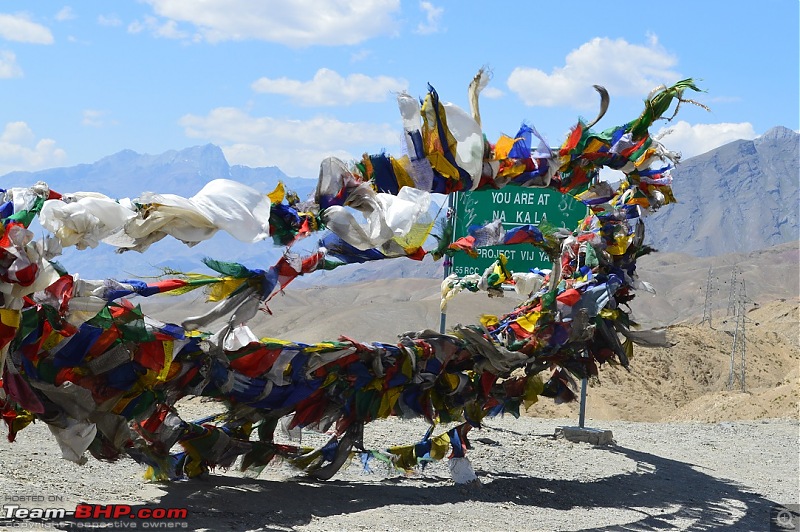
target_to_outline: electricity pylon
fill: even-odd
[[[746,391],[745,377],[746,375],[746,342],[745,325],[747,320],[745,306],[746,299],[745,282],[742,278],[739,287],[739,295],[735,311],[736,326],[733,337],[733,344],[731,352],[730,371],[728,385],[728,390],[733,390],[736,381],[738,381],[742,392]]]
[[[708,321],[709,327],[712,327],[711,295],[713,286],[712,275],[712,267],[709,267],[706,288],[703,317],[700,323],[700,325]]]
[[[735,314],[736,310],[737,300],[737,284],[738,268],[735,264],[731,272],[731,274],[729,293],[729,298],[728,302],[727,315]]]

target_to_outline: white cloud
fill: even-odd
[[[61,21],[71,20],[77,18],[70,6],[64,6],[56,15],[56,20]]]
[[[361,74],[352,74],[345,78],[336,72],[326,68],[320,68],[311,81],[301,81],[284,78],[272,79],[264,77],[258,79],[251,86],[254,91],[261,93],[280,94],[290,96],[295,103],[305,106],[340,106],[363,102],[378,102],[385,101],[390,93],[408,89],[408,81],[385,76],[371,77]]]
[[[207,116],[185,115],[179,122],[188,137],[200,139],[220,145],[230,163],[251,166],[279,166],[286,174],[307,177],[317,177],[320,163],[325,157],[333,155],[347,161],[360,157],[366,148],[373,147],[375,152],[384,148],[390,153],[399,150],[400,134],[392,127],[386,124],[352,123],[342,122],[329,117],[318,117],[303,121],[251,116],[238,108],[215,108]],[[347,152],[352,147],[353,153]]]
[[[669,150],[681,152],[683,159],[699,155],[726,144],[740,139],[751,140],[757,136],[751,123],[740,123],[690,124],[682,120],[678,122],[662,128],[653,136],[659,139]]]
[[[188,23],[195,27],[196,34],[193,38],[211,42],[251,40],[260,40],[298,47],[317,45],[353,45],[379,35],[395,34],[397,22],[393,17],[400,8],[400,0],[360,0],[356,2],[343,2],[335,0],[294,0],[290,2],[278,0],[262,0],[258,2],[247,0],[207,0],[200,2],[193,0],[145,0],[158,16],[177,23]]]
[[[481,91],[480,96],[490,99],[498,99],[504,96],[505,94],[503,91],[495,87],[489,86]]]
[[[527,106],[550,106],[569,105],[584,109],[596,105],[596,97],[593,93],[592,85],[597,84],[604,86],[611,93],[612,100],[616,96],[642,96],[658,85],[673,83],[682,78],[673,68],[678,60],[662,48],[653,35],[646,45],[631,44],[623,39],[595,38],[569,53],[566,58],[564,66],[553,69],[551,73],[528,67],[514,68],[507,81],[508,88],[520,97]]]
[[[325,157],[336,157],[346,162],[356,159],[352,153],[342,150],[335,150],[321,151],[312,147],[296,148],[289,152],[268,146],[238,143],[220,146],[226,158],[229,163],[252,167],[276,166],[288,175],[294,177],[316,178],[319,176],[320,164]]]
[[[7,123],[1,135],[0,133],[0,142],[5,143],[29,143],[35,140],[33,132],[26,123],[21,121]]]
[[[145,29],[145,25],[141,22],[137,20],[135,20],[129,24],[127,28],[128,33],[135,34],[141,33]]]
[[[154,31],[153,32],[156,36],[171,39],[184,39],[188,37],[188,34],[178,29],[176,21],[170,20],[162,24],[154,24],[152,27]]]
[[[143,21],[135,20],[128,26],[128,32],[134,34],[140,33],[146,30],[150,32],[154,37],[173,39],[190,39],[190,33],[183,31],[178,28],[178,23],[174,20],[162,21],[155,17],[149,16],[145,16]]]
[[[0,37],[6,40],[10,41],[35,44],[52,44],[54,41],[52,34],[48,28],[44,26],[31,21],[25,14],[13,15],[0,13]]]
[[[0,176],[12,171],[34,171],[63,164],[66,160],[66,152],[62,149],[56,147],[56,142],[51,139],[41,139],[37,141],[33,132],[25,122],[9,122],[0,135]]]
[[[97,18],[98,25],[109,27],[117,27],[122,25],[122,21],[116,14],[105,15],[100,14]]]
[[[365,60],[373,54],[371,50],[362,49],[352,53],[350,57],[350,61],[354,63],[359,62]]]
[[[82,118],[81,124],[85,126],[100,128],[116,122],[109,122],[107,119],[108,112],[107,111],[91,109],[85,109],[82,113],[83,117]]]
[[[23,76],[23,72],[16,61],[16,55],[10,51],[0,51],[0,79],[5,79],[21,77]]]
[[[420,9],[425,12],[426,16],[425,22],[421,22],[417,27],[416,32],[423,35],[435,33],[440,31],[440,24],[442,16],[444,12],[444,8],[435,7],[431,2],[423,1],[420,4]]]

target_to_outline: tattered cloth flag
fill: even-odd
[[[693,102],[683,97],[684,90],[699,90],[690,79],[651,93],[639,118],[596,134],[592,128],[608,106],[608,95],[601,87],[601,112],[593,123],[577,122],[560,148],[550,148],[532,126],[523,124],[515,138],[502,137],[492,145],[481,132],[476,96],[489,80],[482,70],[471,84],[472,115],[441,100],[431,86],[421,105],[404,93],[398,96],[405,142],[404,156],[368,155],[351,165],[333,158],[323,160],[314,200],[300,202],[280,185],[267,194],[227,179],[213,180],[191,198],[146,192],[134,199],[114,199],[92,192],[59,194],[43,183],[0,191],[0,411],[11,440],[34,419],[48,424],[65,458],[82,463],[87,452],[104,461],[127,455],[148,467],[147,478],[165,480],[200,476],[215,467],[231,467],[240,456],[242,468],[256,473],[279,457],[320,479],[328,479],[354,455],[366,466],[374,458],[405,470],[449,456],[455,481],[470,482],[477,478],[465,456],[469,428],[480,428],[484,417],[518,412],[544,396],[559,402],[575,400],[577,378],[597,375],[601,364],[614,361],[628,368],[634,344],[668,345],[662,332],[638,332],[621,306],[649,285],[636,279],[636,258],[645,253],[643,216],[674,201],[669,170],[679,159],[648,134],[648,127],[676,102]],[[296,277],[357,262],[399,258],[435,258],[497,244],[534,245],[548,254],[553,264],[549,271],[512,272],[503,256],[480,276],[449,276],[442,285],[442,305],[463,289],[501,295],[503,284],[513,283],[527,299],[504,316],[482,316],[480,325],[456,327],[447,334],[426,330],[404,334],[396,344],[356,342],[344,336],[337,341],[306,344],[255,336],[245,324]],[[288,247],[276,264],[262,269],[210,258],[203,262],[219,275],[173,272],[156,281],[82,279],[52,261],[62,245],[88,249],[104,244],[141,252],[167,235],[192,245],[222,230],[245,242],[271,241]],[[497,220],[470,229],[470,235],[451,243],[447,223],[436,228],[430,194],[501,188],[505,185],[550,187],[583,201],[592,212],[574,230],[528,225],[505,230]],[[182,293],[200,288],[217,304],[211,311],[171,324],[147,317],[127,297]],[[431,430],[416,444],[364,449],[362,431],[371,421],[392,416],[426,418]],[[286,415],[290,426],[332,432],[327,444],[315,449],[275,443],[274,430]],[[184,397],[205,396],[226,406],[225,415],[192,422],[181,419],[173,407]],[[615,191],[598,181],[601,168],[621,169],[626,179]],[[288,248],[298,240],[323,231],[316,250],[297,254]],[[40,243],[27,227],[36,217],[53,236]],[[433,428],[441,424],[456,424],[434,437]],[[205,331],[218,319],[224,323],[216,332]]]

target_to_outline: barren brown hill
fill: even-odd
[[[776,418],[797,418],[800,386],[800,349],[798,345],[798,297],[778,300],[752,308],[748,313],[744,331],[745,353],[745,391],[741,391],[741,382],[735,378],[733,389],[729,390],[731,360],[735,323],[732,316],[713,326],[686,323],[668,326],[668,338],[677,344],[669,348],[638,348],[628,371],[616,366],[601,369],[599,382],[593,382],[588,390],[587,417],[596,420],[663,421],[702,421],[711,422]],[[528,415],[548,417],[578,417],[578,404],[555,405],[552,401],[541,400],[529,409]]]
[[[686,255],[657,253],[640,259],[639,276],[656,287],[655,297],[643,291],[632,304],[632,317],[646,327],[666,326],[674,347],[654,349],[637,347],[629,372],[620,367],[602,367],[599,381],[590,383],[586,416],[591,420],[667,421],[672,420],[724,421],[722,420],[798,417],[798,397],[800,393],[800,300],[800,259],[796,242],[746,254],[734,254],[700,259]],[[357,341],[394,343],[402,332],[440,328],[439,279],[385,279],[346,285],[287,290],[270,301],[269,310],[249,323],[256,335],[309,343],[347,336]],[[504,298],[488,298],[485,293],[458,295],[448,306],[447,327],[460,323],[477,323],[481,314],[500,315],[512,309],[520,300],[511,292]],[[731,311],[730,286],[734,265],[737,269],[735,285],[746,287],[744,338],[746,362],[744,393],[737,379],[733,390],[728,390],[735,321]],[[197,296],[141,302],[146,311],[165,321],[177,321],[188,315],[201,313],[207,305]],[[545,397],[528,411],[528,415],[548,417],[577,417],[578,404],[557,405]],[[710,269],[713,289],[705,299]],[[712,321],[702,323],[705,308]]]

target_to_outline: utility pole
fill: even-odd
[[[736,326],[733,337],[733,344],[731,352],[730,372],[729,376],[728,389],[733,391],[736,380],[738,381],[742,392],[746,391],[745,377],[746,373],[746,342],[745,325],[747,320],[745,307],[746,299],[745,281],[742,279],[739,286],[739,296],[735,311]]]

